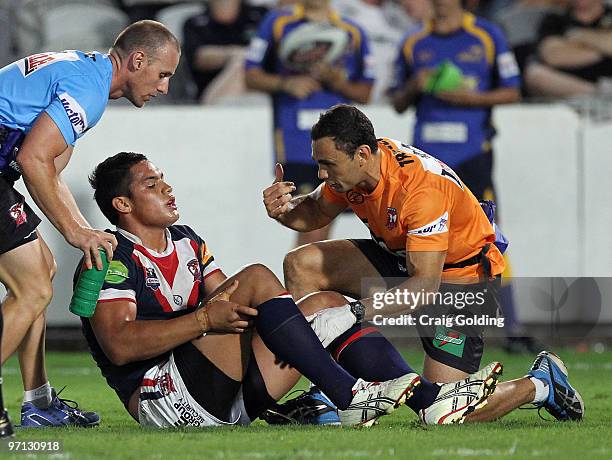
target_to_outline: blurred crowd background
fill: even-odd
[[[181,40],[184,58],[171,86],[170,97],[155,101],[161,104],[243,104],[266,99],[265,95],[246,90],[243,77],[245,52],[262,19],[269,10],[300,2],[288,0],[210,0],[197,2],[176,0],[0,0],[0,67],[21,57],[43,51],[73,49],[106,51],[119,31],[129,23],[141,19],[156,19],[167,25]],[[589,28],[612,30],[612,14],[605,0],[463,0],[463,8],[500,26],[516,56],[522,75],[522,93],[524,99],[571,99],[582,96],[610,96],[612,92],[612,59],[609,55],[596,62],[579,53],[573,56],[574,46],[589,48]],[[388,103],[388,87],[392,78],[393,66],[402,37],[432,15],[432,0],[332,0],[332,5],[339,13],[360,25],[366,32],[375,61],[376,83],[369,102],[373,104]],[[561,64],[558,58],[559,46],[566,48]]]

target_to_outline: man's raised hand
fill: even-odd
[[[293,182],[283,181],[283,176],[284,174],[282,165],[278,162],[275,167],[275,179],[272,185],[266,188],[263,192],[263,200],[268,216],[274,219],[279,220],[290,208],[290,202],[292,198],[291,193],[297,190]]]

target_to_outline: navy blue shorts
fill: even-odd
[[[26,202],[24,197],[13,187],[13,183],[8,181],[0,174],[0,254],[3,254],[29,242],[36,240],[37,236],[36,228],[40,224],[41,220]]]
[[[484,327],[476,325],[455,325],[449,326],[432,324],[424,325],[417,323],[416,327],[426,354],[435,360],[456,369],[469,373],[475,372],[479,369],[484,347],[484,341],[483,337]],[[459,309],[459,305],[445,304],[434,304],[425,306],[420,309],[421,316],[428,318],[446,318],[460,314],[466,317],[479,317],[483,316],[496,317],[500,309],[500,290],[501,278],[476,284],[441,284],[439,290],[442,295],[452,295],[459,292],[461,296],[470,295],[476,297],[481,295],[484,300],[481,306],[472,306]],[[351,241],[366,257],[372,265],[385,280],[388,290],[396,286],[409,276],[405,267],[405,261],[381,248],[377,243],[370,239],[352,239]]]

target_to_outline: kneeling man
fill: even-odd
[[[248,266],[229,278],[221,271],[203,239],[187,226],[174,225],[179,216],[172,188],[164,179],[162,172],[141,154],[122,152],[100,163],[90,177],[95,199],[104,215],[115,225],[118,243],[92,319],[82,318],[83,328],[93,356],[110,386],[114,389],[132,417],[143,425],[160,427],[247,424],[289,391],[303,374],[321,388],[339,409],[340,422],[344,425],[369,425],[413,396],[423,408],[451,413],[447,420],[461,421],[464,415],[483,405],[495,386],[502,365],[494,363],[466,380],[471,391],[460,410],[453,410],[440,394],[457,390],[427,382],[410,369],[384,381],[365,381],[355,374],[376,375],[377,362],[364,362],[350,373],[335,362],[285,289],[270,270],[258,264]],[[279,360],[291,366],[280,366]],[[327,342],[336,338],[325,336]]]

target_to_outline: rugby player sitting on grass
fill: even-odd
[[[459,422],[465,414],[483,405],[495,386],[502,365],[494,362],[462,383],[473,392],[461,399],[464,404],[459,411],[438,394],[456,392],[454,385],[440,386],[424,381],[411,368],[383,382],[366,382],[356,374],[367,373],[373,376],[384,371],[375,369],[394,359],[381,350],[379,360],[356,364],[352,375],[335,362],[287,292],[272,272],[262,265],[249,265],[230,278],[223,274],[201,238],[190,227],[174,224],[179,217],[171,186],[166,183],[161,172],[141,154],[123,152],[109,158],[97,166],[90,179],[95,199],[103,213],[117,228],[114,233],[118,243],[92,319],[82,318],[83,328],[93,356],[110,386],[114,389],[130,414],[142,425],[161,427],[247,424],[289,391],[303,374],[322,388],[337,407],[342,425],[369,425],[408,399],[418,409],[428,408]],[[325,336],[326,343],[335,338]],[[325,316],[321,312],[314,321]]]

